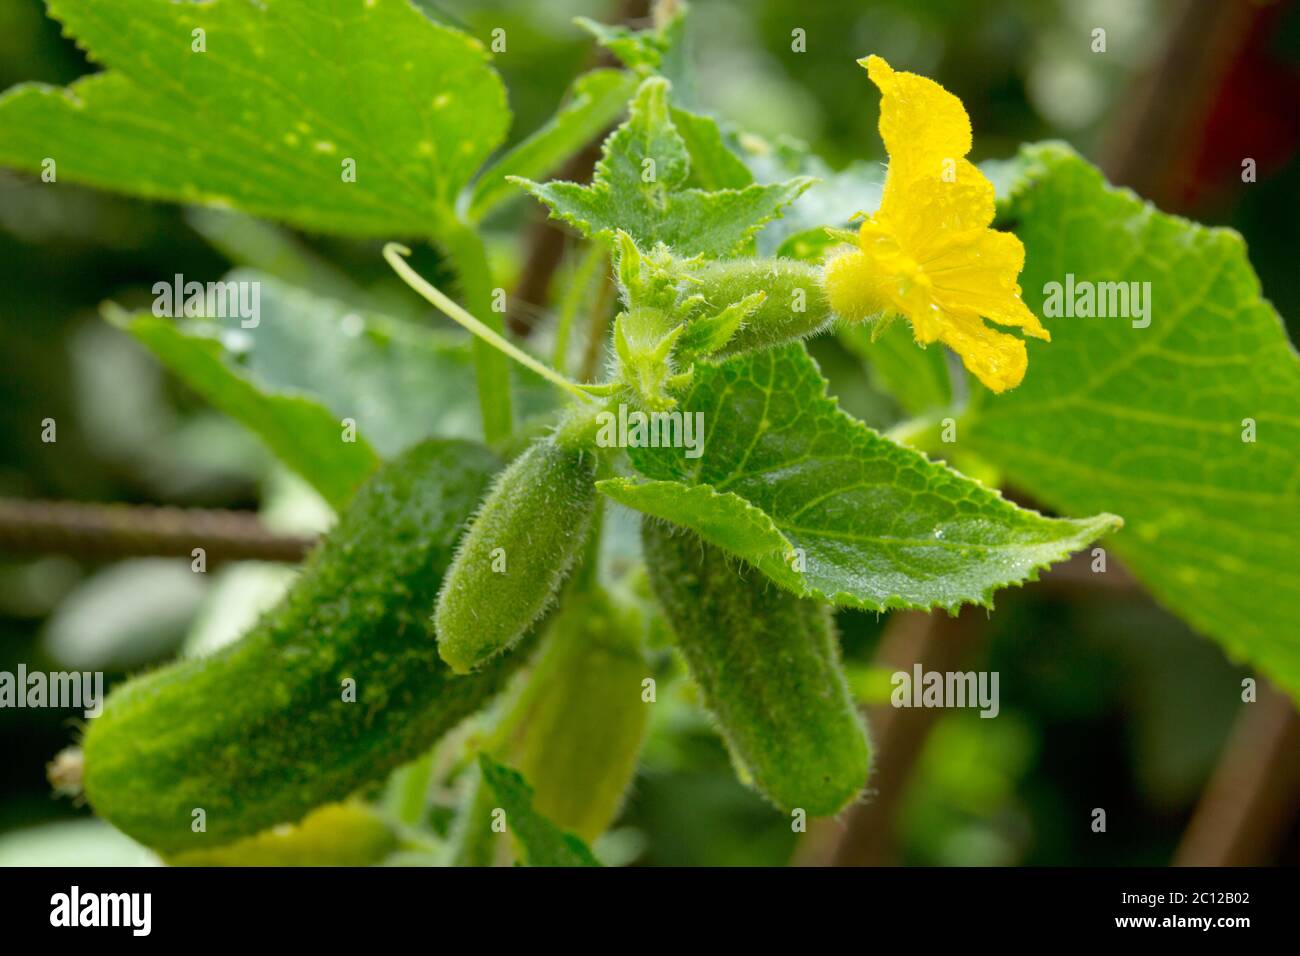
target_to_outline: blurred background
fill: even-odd
[[[1292,707],[1265,690],[1258,708],[1235,705],[1244,671],[1123,579],[1102,588],[1068,566],[1037,584],[999,593],[997,610],[944,619],[841,613],[845,654],[866,700],[878,699],[880,670],[921,660],[928,669],[974,668],[1001,672],[1001,719],[963,712],[871,710],[880,757],[874,802],[796,838],[786,819],[736,782],[722,745],[684,693],[658,708],[641,770],[621,820],[600,848],[607,859],[638,865],[849,863],[948,865],[1054,865],[1300,862],[1300,734]],[[0,170],[0,670],[103,670],[110,685],[128,673],[236,636],[291,580],[293,543],[328,526],[329,510],[239,427],[188,393],[138,345],[98,317],[101,301],[143,302],[152,283],[175,273],[215,280],[232,266],[219,223],[188,211],[61,185],[56,191]],[[1120,0],[696,0],[692,28],[700,103],[748,132],[802,138],[835,169],[855,160],[881,161],[876,94],[852,61],[872,51],[957,91],[973,117],[976,161],[1010,156],[1021,141],[1064,138],[1121,183],[1171,211],[1242,231],[1266,292],[1297,335],[1300,287],[1295,280],[1300,201],[1300,5],[1291,2]],[[45,764],[76,735],[70,711],[0,709],[0,862],[134,862],[148,855],[88,819],[89,809],[50,794]],[[545,121],[575,73],[599,61],[587,36],[570,23],[575,14],[636,25],[649,11],[635,0],[424,1],[433,15],[482,38],[504,26],[511,44],[496,60],[510,91],[516,141]],[[13,499],[217,509],[242,551],[282,560],[229,560],[197,576],[186,559],[150,556],[148,541],[92,547],[73,521],[38,543],[18,532],[28,517]],[[515,331],[544,325],[569,246],[533,204],[515,203],[490,222],[496,267],[517,282],[548,256],[550,281],[519,289]],[[0,89],[28,79],[64,84],[93,69],[35,0],[0,0]],[[890,425],[897,413],[863,373],[860,362],[828,337],[813,348],[844,404],[876,426]],[[375,243],[298,236],[305,248],[378,297],[391,283]],[[262,527],[291,542],[280,556],[242,537]],[[1240,180],[1243,139],[1258,162],[1257,183]],[[1091,808],[1107,808],[1108,833],[1091,832]],[[57,420],[57,444],[41,442],[41,421]],[[805,30],[807,53],[791,51],[792,29]],[[1091,49],[1097,27],[1106,29],[1106,53]]]

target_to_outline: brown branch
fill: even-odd
[[[524,264],[511,299],[508,327],[517,336],[525,337],[531,333],[546,302],[555,273],[563,259],[566,234],[549,216],[539,210],[529,231]],[[604,132],[566,162],[557,175],[558,179],[582,183],[588,182],[600,154],[600,144],[606,137]],[[613,22],[629,22],[645,19],[650,13],[648,0],[622,0]],[[589,58],[588,68],[597,66],[612,67],[618,66],[616,59],[604,48],[597,48]]]
[[[1238,866],[1267,864],[1300,810],[1300,715],[1287,695],[1259,681],[1260,697],[1255,703],[1245,703],[1174,857],[1175,866]]]
[[[94,504],[0,498],[0,553],[11,555],[64,554],[79,558],[106,559],[134,556],[174,556],[190,558],[194,548],[204,548],[208,564],[232,560],[299,561],[314,542],[311,538],[281,535],[270,530],[252,512],[118,504]]]
[[[1099,164],[1113,183],[1131,188],[1166,210],[1178,207],[1177,184],[1184,179],[1196,153],[1196,141],[1207,104],[1238,51],[1247,40],[1253,20],[1262,14],[1262,4],[1224,3],[1220,0],[1183,0],[1170,15],[1172,26],[1163,50],[1148,71],[1127,92],[1106,131]]]
[[[588,333],[578,377],[579,382],[589,382],[593,380],[600,362],[606,342],[606,331],[609,325],[610,316],[615,300],[616,288],[613,280],[609,275],[605,275],[601,283],[589,316]]]
[[[548,301],[550,289],[555,273],[563,259],[567,234],[544,213],[539,213],[529,230],[528,245],[525,262],[511,299],[511,308],[508,316],[509,330],[517,336],[526,337],[534,329],[543,306]],[[584,183],[589,181],[594,164],[599,157],[599,148],[594,142],[571,158],[559,172],[557,179]]]
[[[60,553],[83,557],[108,558],[145,555],[164,556],[189,556],[193,547],[204,547],[210,560],[258,559],[297,562],[314,542],[313,538],[282,535],[269,530],[253,513],[229,510],[0,498],[0,553],[22,555]],[[1115,593],[1140,593],[1140,585],[1111,558],[1106,574],[1091,572],[1091,556],[1081,553],[1049,569],[1032,588],[1066,597],[1103,590]],[[612,303],[613,285],[606,281],[600,301],[594,304],[588,361],[594,369],[604,337],[600,333]]]

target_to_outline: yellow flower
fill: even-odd
[[[1024,263],[1024,247],[1016,236],[989,228],[994,216],[994,187],[965,156],[972,146],[970,120],[960,100],[931,79],[906,72],[896,72],[878,55],[860,61],[882,93],[880,132],[890,158],[879,211],[861,224],[857,247],[827,260],[824,280],[832,309],[845,320],[860,320],[881,313],[901,313],[910,320],[915,340],[923,346],[940,340],[960,355],[967,369],[992,390],[998,393],[1021,383],[1028,363],[1024,341],[985,325],[981,318],[1022,329],[1025,334],[1050,341],[1049,333],[1021,299],[1018,277]]]

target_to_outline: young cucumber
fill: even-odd
[[[619,602],[597,586],[567,591],[560,609],[550,620],[532,666],[516,677],[513,695],[505,699],[503,717],[483,745],[484,752],[523,775],[533,789],[533,807],[554,824],[590,843],[603,833],[616,816],[634,776],[651,705],[643,699],[643,682],[651,672],[642,649],[645,626],[638,609]],[[455,865],[487,865],[509,857],[507,840],[493,827],[496,798],[480,779],[470,789],[453,843]]]
[[[534,788],[534,807],[554,823],[590,842],[603,833],[617,814],[634,773],[650,707],[643,699],[643,683],[650,671],[641,649],[643,625],[635,608],[621,607],[596,587],[587,593],[571,595],[557,615],[526,683],[502,725],[496,751],[504,763],[521,772]]]
[[[744,567],[692,534],[649,519],[642,523],[643,548],[652,586],[676,634],[677,644],[740,769],[766,797],[787,813],[801,807],[811,817],[835,814],[862,791],[869,771],[869,748],[864,726],[847,688],[827,607],[781,590],[756,570]]]
[[[740,301],[757,290],[765,292],[765,298],[714,358],[761,350],[813,335],[825,329],[834,319],[824,290],[820,267],[796,260],[780,258],[726,260],[706,263],[693,272],[686,288],[692,295],[702,295],[715,309]]]
[[[289,594],[240,641],[209,657],[183,661],[129,681],[109,696],[103,714],[90,722],[83,745],[85,793],[97,813],[134,838],[167,854],[217,846],[302,817],[314,807],[339,799],[415,757],[496,693],[523,655],[513,654],[472,678],[455,677],[438,657],[427,618],[461,529],[499,463],[489,451],[466,441],[426,441],[380,469],[359,491],[336,528],[309,558]]]
[[[597,459],[592,449],[570,448],[549,437],[535,442],[501,474],[459,547],[439,595],[435,615],[439,654],[457,673],[467,673],[511,647],[525,634],[553,599],[585,539],[597,495],[593,484]]]

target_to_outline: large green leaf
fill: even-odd
[[[469,342],[464,335],[440,332],[315,294],[254,270],[239,269],[226,276],[224,282],[257,284],[261,311],[256,327],[243,328],[239,317],[160,319],[147,315],[120,321],[179,376],[212,403],[258,433],[279,457],[313,483],[331,481],[328,465],[311,461],[318,433],[326,437],[325,446],[332,454],[345,417],[354,421],[359,442],[388,458],[428,436],[476,438],[481,429]],[[522,369],[517,375],[520,404],[526,415],[542,414],[554,407],[554,389],[533,374]],[[301,435],[279,421],[287,411],[320,421]],[[219,395],[221,381],[229,381],[233,395]]]
[[[859,160],[835,171],[801,141],[784,137],[772,143],[752,135],[734,137],[740,155],[758,182],[775,182],[794,176],[810,177],[816,181],[802,197],[783,214],[782,218],[766,227],[758,239],[760,253],[808,259],[820,258],[830,246],[839,241],[827,235],[826,227],[852,228],[856,217],[876,212],[882,195],[884,169],[880,164]]]
[[[917,346],[908,321],[894,320],[883,330],[876,329],[873,323],[846,325],[836,331],[840,341],[869,366],[874,381],[895,398],[904,411],[911,415],[918,416],[948,408],[953,403],[953,389],[946,349],[937,344],[924,348]]]
[[[517,838],[528,866],[601,866],[582,839],[561,829],[533,808],[533,789],[518,772],[501,764],[485,754],[479,754],[479,764],[484,785],[505,813],[506,828]]]
[[[684,411],[703,414],[705,439],[700,457],[686,458],[687,449],[632,448],[628,455],[649,482],[613,478],[598,485],[607,495],[644,513],[690,527],[709,541],[740,556],[792,591],[867,609],[941,607],[953,611],[966,602],[990,606],[995,589],[1033,579],[1040,568],[1065,557],[1121,523],[1110,514],[1083,519],[1053,519],[1019,508],[973,480],[884,438],[840,410],[826,394],[826,382],[801,343],[735,358],[716,366],[698,365],[693,386],[681,403]]]
[[[1240,236],[1160,213],[1126,191],[1108,187],[1099,172],[1063,146],[1028,147],[1022,155],[1022,175],[1003,211],[1025,243],[1024,299],[1051,330],[1052,342],[1031,345],[1028,374],[1020,388],[1000,396],[985,395],[960,432],[958,442],[1002,467],[1012,482],[1048,505],[1076,513],[1105,509],[1122,513],[1128,525],[1113,545],[1128,566],[1164,604],[1299,696],[1300,687],[1300,563],[1295,540],[1300,527],[1300,362],[1273,307],[1263,297]],[[1150,282],[1149,327],[1135,327],[1131,317],[1091,318],[1044,316],[1048,282],[1066,283],[1068,273],[1078,282]],[[1243,441],[1244,419],[1255,421],[1257,441]]]
[[[723,257],[746,251],[755,232],[765,223],[774,218],[812,182],[802,178],[776,183],[707,191],[687,186],[691,171],[690,150],[672,121],[668,101],[669,82],[656,76],[643,81],[632,104],[629,118],[606,142],[591,186],[559,181],[541,184],[520,180],[529,191],[551,208],[553,216],[574,225],[587,236],[611,239],[619,228],[629,233],[642,248],[649,249],[663,241],[679,256]]]
[[[251,429],[288,466],[314,486],[328,502],[338,510],[379,462],[371,444],[358,432],[354,441],[345,441],[342,422],[317,399],[299,392],[265,389],[227,360],[222,344],[215,338],[183,331],[172,318],[157,318],[147,311],[133,315],[111,308],[108,317],[136,337],[181,379],[214,406]]]
[[[473,389],[473,373],[468,344],[463,337],[437,333],[426,328],[337,302],[248,270],[236,270],[226,280],[260,283],[261,320],[255,329],[242,329],[238,318],[200,320],[184,328],[193,335],[211,334],[211,325],[219,325],[226,356],[264,389],[301,392],[317,398],[339,418],[354,418],[358,430],[382,456],[390,457],[429,435],[472,438],[479,434],[479,417]]]
[[[105,71],[81,79],[65,89],[29,83],[0,97],[0,163],[38,172],[46,157],[56,160],[58,177],[156,199],[236,208],[310,229],[364,236],[436,235],[457,194],[503,137],[510,122],[503,85],[478,41],[429,20],[406,0],[216,0],[206,3],[175,3],[168,0],[49,0],[49,10]],[[343,166],[348,159],[355,161],[355,182],[344,181]]]

